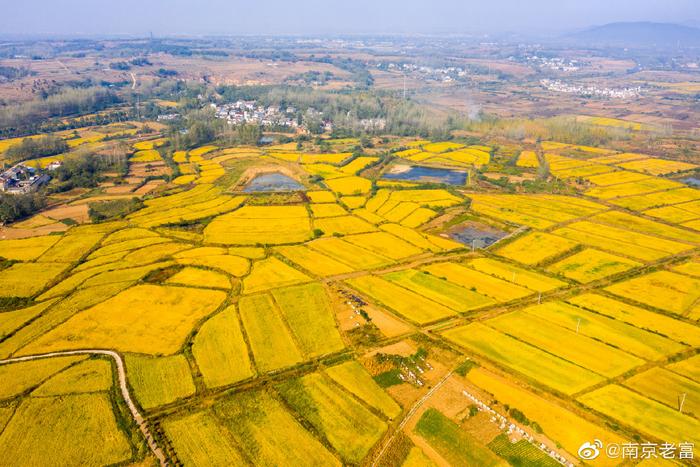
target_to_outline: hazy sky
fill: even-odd
[[[236,34],[316,34],[349,33],[449,33],[495,32],[548,33],[616,21],[641,21],[680,22],[700,20],[700,0],[396,0],[116,0],[0,0],[0,34],[73,34],[80,35],[129,34],[146,35],[151,31],[157,35]]]

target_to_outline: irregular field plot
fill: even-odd
[[[19,328],[40,314],[49,306],[53,304],[56,300],[48,300],[27,308],[6,312],[0,313],[0,339],[3,339],[7,335]]]
[[[317,430],[325,436],[328,441],[340,454],[347,462],[359,464],[387,428],[386,424],[354,399],[340,391],[319,374],[311,374],[298,379],[282,383],[278,388],[285,400],[311,424]]]
[[[349,266],[355,270],[372,269],[391,264],[393,261],[389,258],[376,254],[365,249],[338,238],[329,238],[327,239],[318,239],[308,244],[308,247]]]
[[[13,417],[0,436],[0,458],[8,460],[17,465],[105,465],[127,462],[132,456],[131,448],[124,433],[120,430],[112,410],[112,405],[105,393],[91,393],[56,397],[26,398],[17,409]]]
[[[67,264],[55,263],[16,263],[9,267],[0,271],[0,297],[30,297],[43,289],[67,268]]]
[[[311,281],[309,277],[274,257],[271,257],[254,263],[253,267],[250,273],[243,281],[243,289],[244,293],[250,293]]]
[[[307,240],[311,237],[310,221],[306,209],[300,206],[246,206],[238,210],[215,218],[204,230],[205,239],[207,242],[231,245],[279,244],[301,242]]]
[[[386,416],[390,418],[394,418],[401,412],[401,408],[392,398],[388,396],[367,372],[362,365],[355,361],[349,361],[342,364],[331,367],[326,370],[326,374],[345,389],[355,395],[369,405],[379,410]]]
[[[480,442],[436,409],[430,408],[422,414],[415,428],[415,432],[427,440],[430,445],[453,466],[481,466],[488,467],[509,465]]]
[[[83,356],[67,356],[63,357],[40,359],[33,361],[20,362],[0,365],[0,378],[4,382],[0,389],[0,399],[7,399],[15,397],[39,385],[52,376],[73,364],[87,358]]]
[[[348,242],[380,255],[397,260],[417,255],[422,253],[421,249],[417,248],[411,244],[385,232],[377,232],[364,234],[348,236],[343,239]]]
[[[551,272],[561,274],[566,277],[583,283],[592,282],[642,265],[637,262],[593,249],[584,249],[584,250],[560,261],[547,268]]]
[[[355,195],[364,193],[368,193],[371,189],[371,181],[362,177],[350,176],[351,177],[334,178],[325,182],[331,190],[342,195]]]
[[[303,360],[302,356],[297,347],[271,296],[266,294],[241,297],[239,304],[241,317],[251,347],[256,365],[263,372],[274,370],[293,365]]]
[[[596,374],[501,333],[480,323],[473,323],[443,332],[443,336],[451,341],[498,363],[521,373],[534,380],[551,387],[566,394],[573,394],[605,380]]]
[[[456,314],[453,310],[428,299],[409,290],[403,288],[376,276],[363,276],[346,281],[350,286],[403,316],[420,324],[424,324]]]
[[[179,284],[200,287],[226,289],[230,288],[231,284],[228,278],[223,274],[208,270],[186,267],[174,275],[167,279],[166,283]]]
[[[324,277],[352,272],[353,268],[337,261],[325,255],[311,249],[303,245],[297,246],[287,246],[279,247],[275,250],[284,256],[289,260],[306,270],[318,276]]]
[[[700,441],[700,421],[679,412],[666,406],[637,394],[625,388],[615,385],[609,385],[577,398],[580,402],[608,416],[647,434],[651,435],[661,440],[676,443],[686,441],[697,445]]]
[[[202,325],[194,339],[192,351],[207,387],[215,387],[227,385],[253,376],[252,366],[235,307],[231,306],[222,312],[214,316]]]
[[[49,379],[38,388],[32,392],[31,396],[50,396],[79,393],[87,393],[103,391],[108,391],[111,387],[113,383],[111,362],[104,359],[92,359],[83,361],[68,368],[55,375]]]
[[[317,283],[273,290],[272,295],[285,320],[289,325],[301,351],[309,358],[318,356],[342,350],[345,346],[336,327],[332,306],[323,286]]]
[[[376,227],[370,224],[364,220],[355,216],[349,215],[344,216],[316,219],[314,221],[314,227],[323,231],[328,236],[339,234],[345,235],[368,232],[373,232],[377,230]]]
[[[62,238],[59,236],[51,235],[53,236],[46,236],[34,237],[23,239],[18,239],[4,240],[0,241],[0,257],[10,260],[23,261],[30,261],[35,259],[42,255],[47,250]]]
[[[700,297],[700,279],[693,278],[667,271],[659,271],[612,285],[606,288],[611,293],[673,313],[683,315],[690,312],[692,307]]]
[[[532,232],[509,243],[504,246],[497,249],[495,253],[506,258],[528,265],[535,265],[546,262],[547,260],[561,255],[571,250],[577,246],[578,242],[543,232]]]
[[[183,355],[175,355],[166,357],[154,358],[131,355],[127,355],[126,359],[127,379],[134,391],[136,398],[144,409],[148,409],[174,402],[178,399],[194,395],[195,388],[187,361]]]
[[[213,412],[234,439],[238,448],[242,451],[257,465],[305,465],[322,467],[329,466],[339,466],[340,462],[286,410],[282,404],[265,391],[238,394],[213,406]],[[364,425],[359,424],[358,429]]]
[[[666,367],[667,369],[700,383],[700,354],[695,356],[687,359],[680,362],[674,363]]]
[[[214,311],[225,298],[225,294],[219,291],[151,285],[141,285],[131,288],[82,312],[77,314],[64,323],[45,334],[25,349],[23,353],[86,348],[110,348],[126,352],[135,352],[149,354],[172,354],[178,350],[196,322]]]

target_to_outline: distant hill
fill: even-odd
[[[653,47],[675,47],[679,45],[683,47],[700,47],[700,28],[677,24],[645,22],[619,22],[595,27],[566,36],[564,39],[571,40],[576,42],[595,45],[630,46]]]

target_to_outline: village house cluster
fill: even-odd
[[[211,104],[211,107],[215,110],[217,118],[227,120],[231,125],[244,124],[257,124],[263,126],[282,126],[296,129],[302,126],[297,119],[297,108],[290,106],[283,109],[278,106],[270,106],[266,107],[258,105],[256,101],[244,101],[240,100],[233,103],[221,104],[222,105]]]
[[[49,182],[51,177],[47,174],[40,174],[33,168],[22,164],[18,164],[6,170],[0,174],[0,191],[10,194],[26,194],[37,190]],[[50,170],[54,169],[59,166],[52,163]]]
[[[421,77],[422,79],[438,81],[446,83],[457,81],[464,81],[468,79],[468,71],[460,67],[440,67],[436,68],[428,66],[417,65],[408,63],[391,63],[377,63],[375,68],[387,71],[398,71],[410,75],[416,75]]]
[[[589,97],[598,97],[610,99],[627,99],[640,97],[642,93],[642,88],[638,86],[625,88],[613,88],[593,86],[586,86],[574,84],[570,84],[557,80],[543,79],[539,82],[544,88],[550,91],[572,94]]]

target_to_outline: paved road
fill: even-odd
[[[64,351],[18,357],[2,360],[0,360],[0,364],[6,364],[40,359],[54,357],[76,355],[102,355],[110,357],[115,361],[117,368],[117,373],[121,394],[131,413],[134,420],[145,438],[150,449],[159,461],[161,466],[167,466],[167,462],[162,451],[155,441],[148,427],[147,423],[139,412],[130,395],[127,385],[124,363],[120,355],[113,351],[96,349]]]

